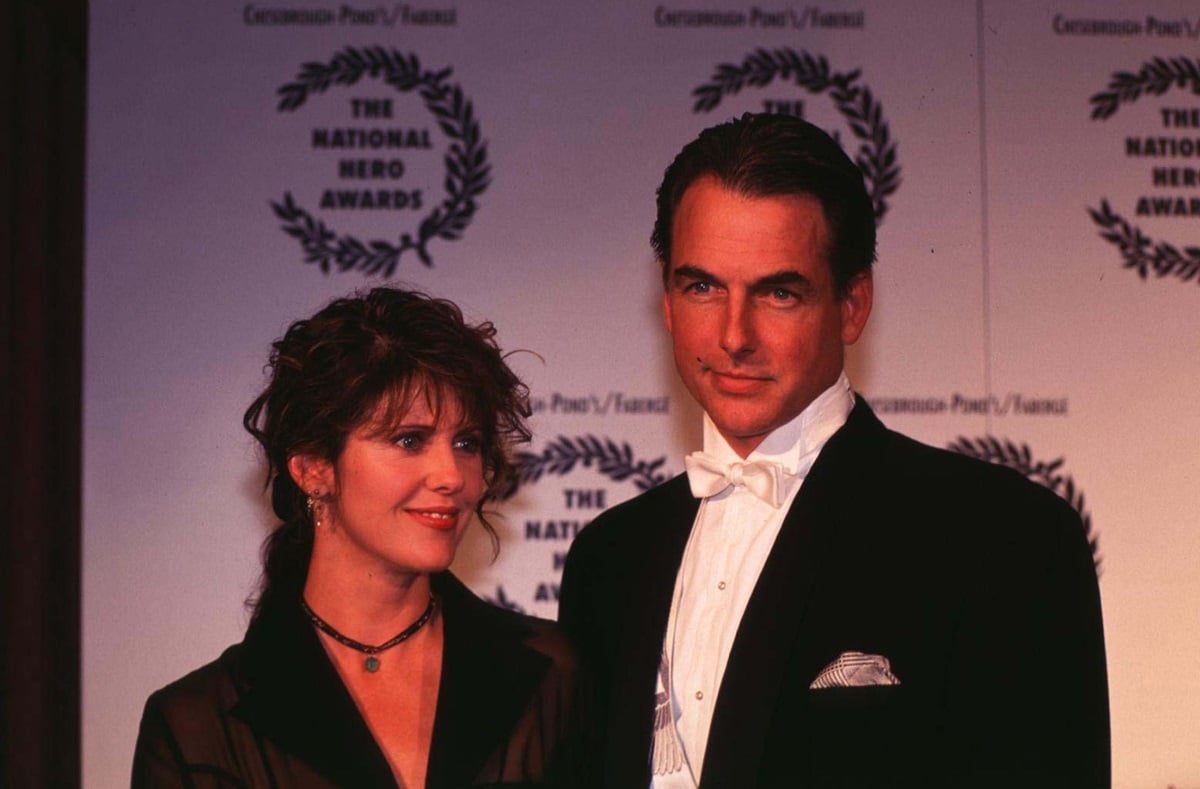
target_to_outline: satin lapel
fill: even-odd
[[[312,628],[298,606],[280,606],[264,611],[251,627],[244,643],[243,676],[237,678],[245,691],[231,714],[249,724],[260,738],[307,765],[336,784],[344,786],[395,786],[394,778],[384,757]]]
[[[808,647],[802,636],[802,625],[814,585],[820,578],[825,547],[832,532],[856,521],[853,511],[863,496],[863,480],[872,476],[869,466],[879,457],[879,443],[885,434],[881,425],[861,399],[840,431],[829,440],[806,479],[783,524],[743,615],[727,664],[711,726],[701,782],[702,787],[751,786],[776,703],[788,666],[796,664],[795,650]],[[813,676],[823,664],[813,664]]]
[[[435,578],[435,588],[443,601],[445,638],[441,678],[427,781],[429,787],[470,785],[484,767],[489,757],[504,744],[551,665],[551,659],[523,643],[531,631],[519,620],[477,598],[449,573]]]
[[[613,658],[613,692],[609,700],[608,749],[606,786],[634,787],[646,785],[649,778],[653,728],[655,685],[676,577],[699,504],[691,493],[684,475],[665,484],[647,506],[631,515],[639,521],[637,525],[645,536],[636,546],[630,546],[634,555],[623,558],[629,568],[628,591],[620,596],[629,603],[615,614],[628,620]]]

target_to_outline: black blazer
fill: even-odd
[[[390,767],[298,604],[265,609],[251,625],[243,642],[228,649],[220,658],[151,695],[146,705],[134,757],[133,787],[396,787]],[[479,599],[448,573],[433,578],[444,617],[444,656],[427,779],[428,787],[543,785],[536,780],[561,768],[576,672],[574,654],[553,624],[497,608]]]
[[[1109,785],[1109,734],[1106,674],[1098,585],[1079,515],[1059,497],[1010,470],[919,444],[885,428],[860,399],[843,428],[829,440],[794,501],[749,601],[734,642],[715,707],[700,787],[1099,786]],[[602,514],[578,535],[565,564],[559,619],[579,644],[584,662],[594,673],[588,740],[595,785],[623,789],[648,785],[656,674],[678,567],[698,506],[682,476]],[[809,690],[819,671],[848,650],[886,656],[900,686]]]

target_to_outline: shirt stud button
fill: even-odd
[[[720,581],[717,585],[718,589],[723,591],[726,587],[726,582],[724,581]]]
[[[697,691],[695,694],[695,698],[698,700],[702,700],[704,696],[703,691]]]

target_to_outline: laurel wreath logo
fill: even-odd
[[[1186,247],[1181,251],[1170,243],[1154,241],[1112,209],[1107,200],[1103,200],[1100,209],[1087,208],[1090,216],[1101,229],[1101,237],[1118,247],[1124,260],[1123,268],[1133,268],[1144,281],[1151,272],[1159,277],[1176,276],[1185,282],[1200,277],[1200,247]],[[1193,93],[1200,94],[1200,61],[1180,57],[1171,59],[1155,58],[1145,62],[1137,73],[1122,71],[1114,73],[1106,89],[1090,97],[1092,120],[1106,120],[1114,115],[1122,104],[1131,103],[1146,95],[1160,96],[1173,88],[1190,89]]]
[[[784,48],[769,50],[760,48],[747,56],[740,65],[725,63],[718,66],[710,81],[694,90],[694,112],[709,112],[717,107],[725,96],[737,94],[746,86],[765,87],[777,79],[789,80],[813,94],[828,93],[854,134],[862,142],[854,160],[862,171],[875,209],[876,223],[882,220],[889,207],[887,200],[899,187],[901,169],[897,163],[897,146],[884,119],[881,105],[867,86],[859,84],[860,70],[838,73],[832,71],[826,58]]]
[[[282,201],[270,203],[275,213],[283,222],[283,230],[300,241],[308,263],[317,263],[323,272],[358,270],[369,275],[392,276],[402,255],[411,249],[425,266],[433,266],[427,247],[431,239],[458,240],[477,210],[476,200],[490,184],[490,168],[471,101],[465,98],[460,86],[449,81],[451,67],[436,71],[423,70],[416,55],[376,47],[361,49],[347,46],[328,63],[310,62],[303,64],[296,80],[278,89],[280,111],[296,111],[311,94],[319,94],[334,86],[351,86],[364,77],[382,80],[401,92],[417,91],[444,134],[452,140],[445,158],[447,198],[420,221],[415,239],[409,232],[401,234],[396,245],[380,239],[365,243],[349,235],[339,236],[297,204],[291,192],[286,192]]]
[[[1144,93],[1161,96],[1173,87],[1190,88],[1193,93],[1200,94],[1200,60],[1193,61],[1187,58],[1180,57],[1167,60],[1158,57],[1145,62],[1137,73],[1121,71],[1114,73],[1106,90],[1093,95],[1089,100],[1093,107],[1091,116],[1093,120],[1105,120],[1115,114],[1121,104],[1136,101]]]
[[[1195,279],[1200,273],[1200,247],[1188,246],[1181,251],[1168,242],[1155,242],[1113,210],[1107,200],[1102,200],[1100,210],[1088,208],[1093,221],[1102,228],[1101,237],[1118,247],[1124,260],[1123,268],[1134,268],[1144,281],[1151,272],[1160,277],[1177,276],[1184,281]]]
[[[573,438],[560,435],[556,440],[550,442],[541,453],[518,451],[515,456],[516,478],[508,489],[502,492],[498,498],[507,499],[514,495],[521,486],[534,483],[546,475],[565,476],[578,467],[592,467],[615,482],[632,481],[639,491],[649,490],[667,480],[666,474],[659,470],[666,460],[666,455],[651,461],[637,460],[629,443],[618,444],[611,439],[589,435]]]
[[[1035,460],[1031,448],[1026,444],[1018,445],[1008,440],[1001,440],[989,435],[972,440],[962,436],[946,446],[952,451],[971,457],[1011,468],[1022,474],[1027,478],[1049,489],[1065,500],[1078,512],[1082,522],[1084,534],[1091,549],[1096,570],[1100,573],[1099,536],[1093,532],[1091,516],[1086,508],[1084,496],[1071,476],[1061,472],[1065,459],[1061,457],[1048,462]]]

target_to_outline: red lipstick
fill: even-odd
[[[426,526],[439,530],[450,530],[456,527],[458,523],[459,509],[451,507],[429,507],[417,509],[415,508],[406,510],[413,519]]]

